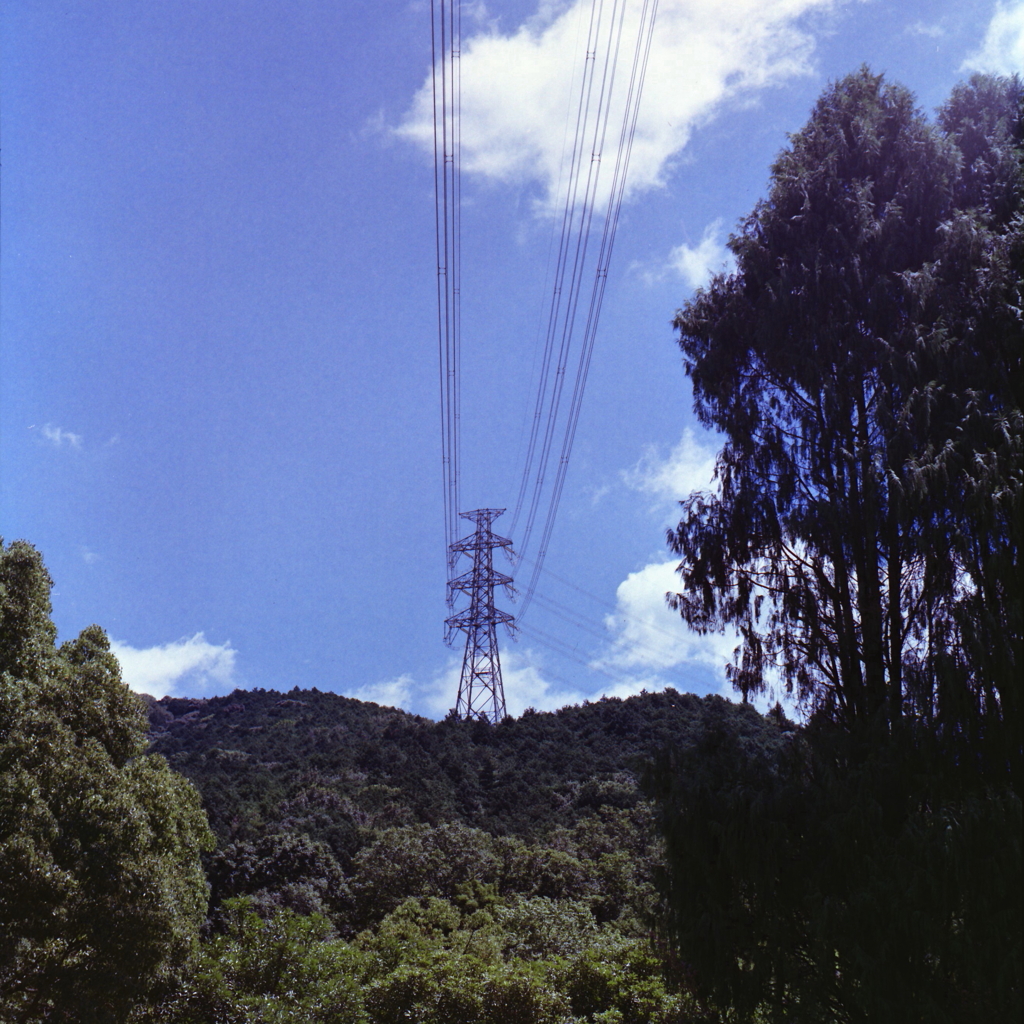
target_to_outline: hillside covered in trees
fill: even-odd
[[[204,700],[137,698],[124,686],[104,633],[95,626],[58,648],[50,615],[50,579],[35,548],[15,541],[0,556],[4,641],[0,730],[0,995],[3,1019],[14,1021],[180,1022],[319,1021],[372,1024],[416,1020],[513,1022],[632,1021],[660,1024],[713,1019],[656,925],[665,913],[656,883],[663,861],[655,808],[643,794],[644,773],[665,744],[692,746],[714,732],[762,757],[791,741],[797,730],[780,715],[764,718],[750,707],[668,691],[490,723],[451,719],[435,722],[329,693],[252,691]]]
[[[653,935],[660,902],[654,882],[661,860],[655,815],[639,784],[657,752],[669,745],[691,746],[712,730],[727,732],[736,743],[764,753],[785,743],[796,729],[780,715],[766,719],[750,707],[668,691],[509,718],[499,725],[451,719],[436,722],[332,694],[297,690],[242,692],[208,700],[150,701],[151,745],[201,790],[219,846],[205,861],[211,888],[211,926],[215,931],[259,928],[254,917],[244,926],[234,899],[245,898],[249,912],[323,914],[336,934],[364,952],[396,927],[417,937],[424,959],[404,964],[420,972],[416,983],[392,994],[392,977],[369,972],[362,983],[396,1001],[393,1019],[428,1019],[446,999],[470,1000],[461,1012],[483,1014],[484,991],[510,985],[518,992],[501,1020],[545,1020],[572,1011],[573,1000],[562,991],[577,970],[591,978],[575,1005],[608,1011],[637,1002],[635,1020],[675,1020],[698,1007],[680,978],[662,978],[663,953]],[[483,941],[484,960],[452,957],[463,941],[468,951]]]
[[[703,731],[708,716],[730,715],[752,743],[765,743],[775,732],[751,706],[738,707],[718,697],[700,698],[670,690],[627,699],[609,698],[550,714],[529,711],[498,726],[448,719],[438,722],[330,693],[254,691],[203,700],[170,697],[150,703],[151,747],[202,790],[211,825],[221,842],[247,839],[275,820],[326,842],[343,864],[349,863],[361,844],[361,828],[453,821],[497,835],[542,836],[555,827],[569,827],[599,806],[633,807],[638,797],[637,783],[653,755],[670,745],[688,742]]]

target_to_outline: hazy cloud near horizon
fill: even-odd
[[[460,644],[450,657],[443,671],[428,680],[418,680],[410,673],[346,691],[346,696],[387,706],[400,708],[435,719],[443,718],[457,702],[462,662],[462,650]],[[601,695],[582,691],[568,683],[545,679],[541,659],[530,647],[513,648],[503,643],[501,649],[502,675],[508,713],[516,718],[529,707],[539,711],[551,711]]]

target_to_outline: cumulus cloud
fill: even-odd
[[[741,640],[736,630],[702,635],[690,629],[668,604],[666,596],[680,591],[677,559],[657,559],[628,575],[616,590],[616,614],[606,616],[605,625],[611,638],[604,654],[593,663],[595,667],[625,673],[636,684],[654,690],[670,685],[680,688],[680,677],[691,680],[682,687],[703,692],[715,690],[730,700],[737,696],[724,672]],[[666,522],[674,525],[679,515],[678,501],[696,490],[715,489],[713,477],[717,446],[711,434],[701,437],[688,427],[675,447],[664,457],[655,448],[648,451],[635,467],[623,474],[628,485],[657,499],[653,511],[666,510]],[[763,712],[780,700],[787,714],[799,718],[802,714],[775,672],[769,671],[767,692],[751,701]]]
[[[677,613],[669,607],[665,595],[679,591],[678,560],[658,558],[630,575],[617,587],[615,614],[605,616],[604,625],[610,638],[603,654],[592,663],[596,669],[625,677],[614,694],[624,696],[641,689],[656,690],[669,685],[690,689],[715,690],[731,695],[723,670],[738,642],[735,634],[702,636],[688,628]],[[689,426],[667,456],[654,447],[648,450],[635,466],[623,474],[626,485],[653,498],[652,513],[663,515],[664,524],[673,524],[678,518],[678,501],[687,497],[692,491],[712,489],[717,447],[710,435],[702,438]]]
[[[1024,66],[1024,0],[1014,3],[998,3],[980,47],[966,58],[961,67],[965,71],[978,71],[1005,75],[1020,74]]]
[[[724,666],[730,658],[737,642],[735,635],[699,635],[686,627],[679,615],[668,606],[665,594],[678,591],[680,582],[676,569],[679,561],[673,559],[649,564],[639,571],[629,574],[617,589],[617,614],[607,617],[606,624],[615,636],[611,647],[600,663],[633,673],[641,672],[649,688],[666,683],[660,674],[670,669],[698,668],[711,671],[717,679],[724,680]]]
[[[545,677],[542,661],[533,650],[526,648],[520,651],[508,650],[503,655],[502,668],[508,713],[519,717],[526,708],[532,708],[538,711],[553,711],[568,705],[578,704],[592,696],[565,682],[551,680]]]
[[[694,490],[707,490],[712,488],[717,450],[710,435],[700,438],[692,428],[686,427],[677,445],[664,458],[655,447],[648,449],[636,465],[622,474],[628,486],[652,497],[657,509],[667,507],[674,515],[678,501],[683,500]]]
[[[700,241],[695,248],[684,243],[673,249],[669,255],[668,268],[680,275],[690,289],[696,289],[708,283],[712,276],[721,272],[731,272],[735,267],[734,258],[720,238],[722,219],[717,219],[706,227]]]
[[[47,423],[40,430],[41,435],[44,440],[55,447],[67,446],[74,449],[82,449],[83,436]]]
[[[210,692],[223,692],[234,687],[236,652],[229,642],[219,645],[208,642],[202,632],[191,637],[152,647],[139,649],[120,641],[112,640],[111,647],[121,665],[123,679],[134,691],[158,697],[184,695],[195,696]]]
[[[666,594],[678,592],[681,582],[677,572],[677,560],[655,561],[627,577],[617,589],[617,614],[607,617],[606,623],[614,638],[606,653],[593,663],[595,668],[622,673],[626,678],[620,686],[602,691],[611,695],[626,696],[644,689],[655,691],[670,686],[682,690],[701,693],[715,692],[734,701],[739,698],[725,672],[740,642],[739,633],[732,629],[703,635],[689,629],[678,614],[667,605]],[[766,692],[752,698],[751,703],[764,714],[779,701],[790,718],[801,719],[804,712],[787,692],[778,672],[769,669]]]
[[[674,157],[684,149],[694,129],[712,118],[727,103],[749,99],[757,91],[810,71],[814,40],[804,21],[809,14],[834,8],[840,0],[660,0],[629,170],[629,190],[634,192],[661,185]],[[464,171],[502,182],[539,184],[543,192],[543,208],[557,210],[559,187],[575,125],[574,95],[580,88],[591,5],[582,0],[565,3],[542,3],[537,14],[509,35],[491,28],[461,42],[461,166]],[[433,145],[433,92],[428,77],[398,133],[431,149]],[[630,55],[639,30],[640,3],[627,4],[622,37]],[[610,124],[621,124],[625,92],[622,69],[611,107]],[[598,61],[603,61],[608,49],[607,33],[598,47]],[[609,186],[610,172],[604,172],[603,186]]]

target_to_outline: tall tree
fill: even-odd
[[[941,232],[935,260],[911,284],[916,307],[924,312],[921,349],[932,357],[918,369],[928,382],[920,386],[912,415],[930,428],[904,470],[916,507],[929,526],[924,535],[934,577],[945,567],[944,587],[954,594],[950,619],[918,688],[931,696],[932,717],[959,759],[981,759],[984,775],[992,780],[1008,772],[1016,793],[1021,793],[1021,683],[1024,678],[1024,601],[1020,557],[1024,531],[1024,375],[1021,363],[1024,348],[1024,90],[1021,80],[977,76],[957,87],[939,112],[938,125],[960,154],[955,211]]]
[[[729,673],[744,698],[780,681],[811,711],[809,724],[776,749],[749,750],[724,728],[663,762],[650,783],[663,801],[672,928],[682,951],[709,992],[742,1011],[766,1002],[778,1019],[980,1021],[1011,1017],[1020,1010],[1021,927],[1013,908],[1020,899],[1022,600],[1020,553],[1023,485],[1021,380],[1024,241],[1021,81],[980,76],[958,87],[931,126],[907,91],[864,69],[829,87],[772,168],[770,190],[730,241],[738,269],[699,292],[675,317],[699,418],[723,435],[715,491],[691,494],[669,543],[680,558],[681,590],[669,600],[696,630],[737,629],[742,638]]]
[[[119,666],[103,630],[91,625],[76,639],[56,647],[56,630],[50,617],[50,578],[36,549],[25,543],[0,544],[0,1018],[6,1021],[93,1021],[102,1024],[125,1021],[134,1006],[181,966],[193,948],[206,909],[207,889],[198,854],[213,843],[196,790],[157,755],[148,755],[144,705],[121,680]]]
[[[863,70],[830,87],[773,167],[770,191],[730,241],[738,270],[702,291],[675,317],[700,419],[726,438],[717,463],[719,491],[691,495],[669,543],[681,558],[682,590],[672,600],[687,622],[698,629],[738,628],[743,640],[731,676],[744,696],[764,689],[774,669],[803,701],[843,723],[914,716],[963,720],[994,706],[1020,718],[1009,681],[1020,674],[1020,618],[998,641],[1008,660],[994,679],[961,670],[959,688],[949,686],[948,661],[966,658],[966,608],[991,597],[985,590],[1001,571],[999,608],[1020,608],[1019,540],[1021,404],[1019,81],[977,79],[957,92],[942,113],[943,132],[929,125],[907,91]]]

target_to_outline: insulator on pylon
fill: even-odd
[[[500,547],[512,558],[512,542],[491,532],[491,524],[505,509],[479,509],[474,511],[461,513],[461,517],[474,522],[477,527],[473,534],[451,544],[449,564],[453,572],[461,555],[470,555],[473,560],[472,568],[448,581],[449,606],[453,606],[457,593],[469,595],[469,607],[446,619],[446,642],[452,644],[456,630],[465,632],[466,640],[459,689],[455,712],[458,718],[481,718],[495,724],[507,717],[496,631],[498,623],[504,625],[511,635],[514,630],[514,616],[496,608],[494,602],[494,588],[501,585],[511,597],[513,578],[493,568],[493,550]]]

